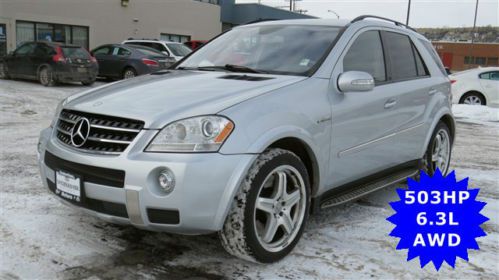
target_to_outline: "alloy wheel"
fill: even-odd
[[[447,171],[450,159],[450,138],[446,130],[440,129],[436,135],[434,143],[432,150],[431,161],[432,167],[434,171],[438,168],[444,175]]]
[[[478,96],[472,95],[468,95],[464,100],[464,104],[473,105],[482,105],[482,101],[481,100]]]
[[[40,82],[42,85],[46,85],[49,84],[49,80],[50,80],[49,74],[47,68],[45,68],[41,70],[39,76],[40,74]]]
[[[306,187],[303,179],[300,173],[292,166],[286,165],[275,169],[267,176],[262,185],[255,204],[254,219],[255,230],[259,243],[267,250],[273,252],[278,252],[285,248],[294,240],[298,233],[303,222],[306,211]]]
[[[134,71],[130,69],[129,69],[125,71],[124,76],[123,74],[124,79],[127,79],[134,78],[136,75]]]

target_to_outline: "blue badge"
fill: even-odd
[[[422,171],[419,182],[408,178],[408,189],[396,189],[401,201],[391,202],[390,204],[396,213],[387,220],[396,225],[390,236],[401,238],[396,249],[399,250],[408,249],[407,262],[419,256],[422,268],[431,261],[438,272],[444,260],[454,269],[457,256],[468,261],[468,249],[480,249],[475,238],[486,236],[480,225],[490,219],[479,213],[487,203],[475,200],[480,189],[468,189],[468,178],[457,182],[454,171],[444,178],[438,169],[432,178]]]

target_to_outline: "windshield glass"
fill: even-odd
[[[85,59],[89,59],[90,57],[89,53],[84,49],[83,48],[75,47],[61,47],[62,50],[65,57],[68,58],[77,59],[75,58]]]
[[[258,71],[277,74],[306,75],[323,57],[339,33],[339,27],[323,26],[264,25],[260,26],[250,26],[237,28],[222,35],[202,48],[182,62],[179,67],[192,68],[216,66],[233,65],[248,67]]]
[[[174,44],[168,43],[166,44],[171,51],[175,56],[183,56],[181,57],[188,55],[192,50],[186,46],[182,44]]]

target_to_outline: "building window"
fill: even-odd
[[[16,44],[19,45],[24,42],[31,41],[50,41],[76,45],[88,48],[89,46],[89,27],[66,25],[34,22],[18,21],[16,23]]]
[[[183,43],[191,40],[191,36],[187,35],[170,34],[162,33],[161,32],[160,39],[164,41],[178,42]]]
[[[474,57],[466,56],[464,58],[464,64],[473,64],[474,62]]]
[[[499,66],[499,58],[497,57],[489,57],[487,63],[488,66]]]
[[[475,60],[475,64],[481,65],[485,65],[486,63],[486,58],[484,57],[476,57]]]

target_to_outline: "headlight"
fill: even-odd
[[[168,125],[158,133],[146,149],[147,152],[217,152],[228,137],[234,128],[234,124],[225,117],[217,116],[201,116],[177,121]]]
[[[67,98],[66,100],[66,98],[59,102],[59,103],[57,107],[56,106],[55,114],[50,125],[51,128],[54,128],[56,124],[60,114],[63,108],[63,107],[66,103]]]

